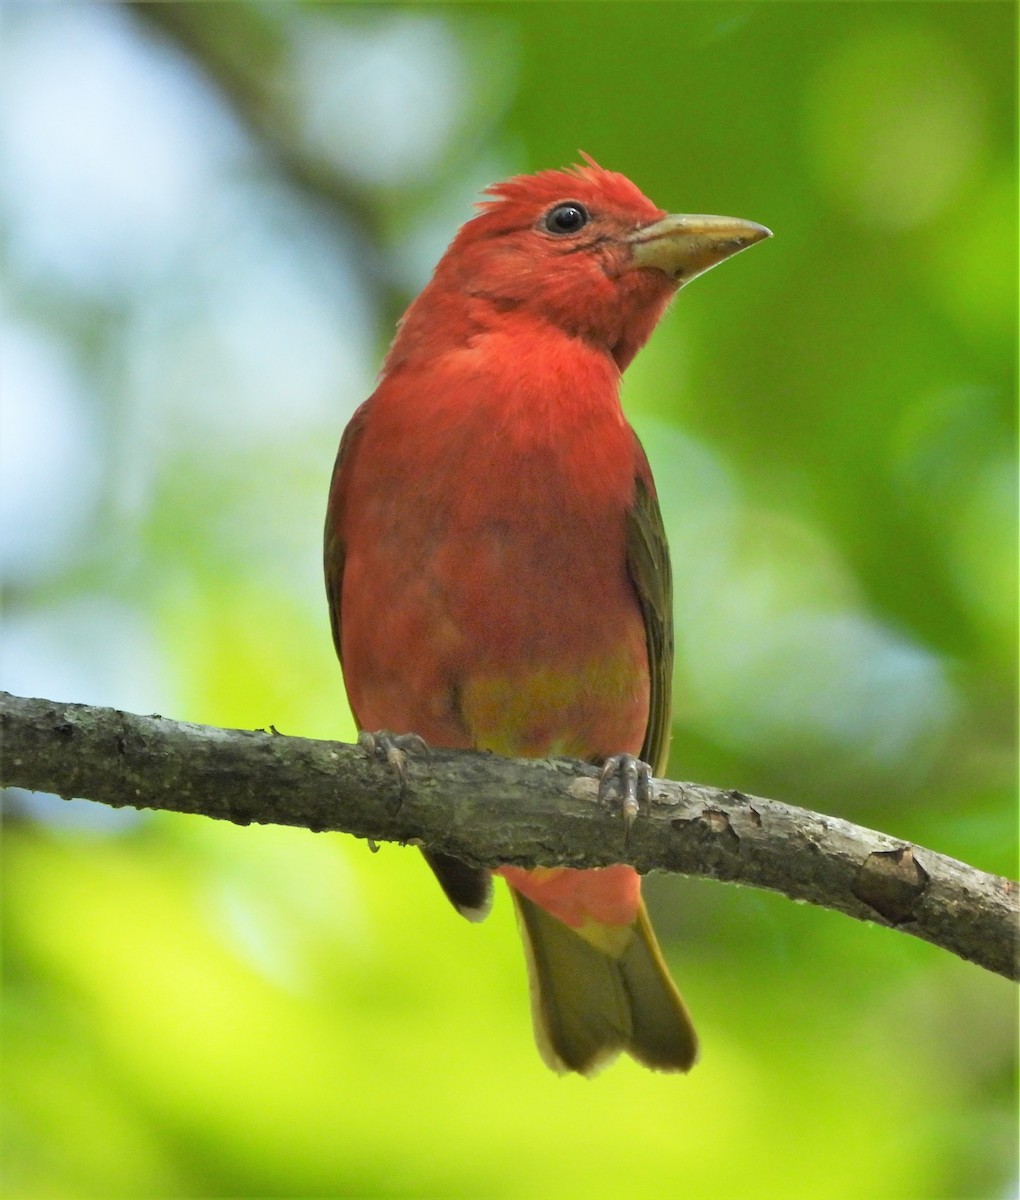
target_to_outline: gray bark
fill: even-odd
[[[627,833],[618,807],[598,801],[598,770],[570,759],[510,760],[483,753],[433,750],[410,754],[404,786],[388,764],[359,747],[256,731],[228,730],[74,704],[0,694],[0,785],[86,798],[110,805],[198,814],[243,825],[254,822],[343,832],[369,840],[420,844],[477,865],[596,867],[625,861],[643,872],[657,870],[703,876],[765,889],[917,936],[1000,975],[1018,979],[1018,885],[883,833],[775,801],[697,784],[654,780],[652,804]]]

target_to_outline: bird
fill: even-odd
[[[514,177],[486,188],[476,213],[457,232],[429,281],[399,321],[373,393],[355,412],[343,433],[331,481],[324,534],[325,578],[332,632],[350,707],[369,744],[403,772],[405,754],[422,745],[526,757],[571,756],[604,766],[604,779],[617,778],[631,819],[651,774],[663,774],[670,746],[674,608],[669,551],[649,462],[620,405],[619,380],[680,288],[701,273],[772,234],[756,222],[710,215],[671,215],[648,199],[630,179],[583,154],[580,165]],[[453,906],[470,920],[482,920],[491,906],[493,873],[509,884],[525,949],[535,1036],[540,1055],[554,1071],[591,1075],[623,1052],[655,1071],[688,1071],[699,1055],[696,1033],[652,931],[636,870],[624,863],[591,869],[503,866],[491,872],[426,847],[423,854]]]

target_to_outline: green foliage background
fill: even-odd
[[[395,321],[484,184],[509,173],[570,163],[583,148],[673,211],[724,212],[768,223],[776,238],[686,290],[626,379],[625,403],[653,459],[674,551],[679,639],[672,775],[758,792],[871,825],[1001,873],[1015,873],[1016,304],[1015,10],[1011,4],[595,3],[336,7],[238,5],[6,5],[3,223],[11,358],[4,389],[8,477],[3,523],[5,687],[218,724],[349,739],[353,732],[329,638],[317,559],[325,494],[339,432],[370,383]],[[171,815],[116,819],[93,806],[9,793],[4,808],[6,1195],[13,1197],[413,1196],[1000,1197],[1015,1189],[1015,1002],[1012,986],[910,938],[709,881],[649,880],[652,914],[703,1037],[703,1061],[688,1079],[658,1077],[622,1061],[593,1081],[552,1077],[533,1052],[521,952],[505,901],[482,929],[456,920],[415,853],[282,829],[242,829]]]

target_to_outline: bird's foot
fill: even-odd
[[[614,780],[619,792],[619,806],[624,821],[625,845],[629,844],[631,829],[642,806],[649,812],[651,804],[651,770],[650,765],[630,754],[616,754],[605,759],[600,775],[598,793],[599,800],[607,804],[613,804],[616,798],[612,793]]]
[[[399,785],[398,803],[402,799],[408,785],[408,756],[414,754],[429,755],[429,746],[419,735],[412,733],[397,734],[383,730],[372,732],[361,730],[358,735],[358,743],[370,756],[386,762],[397,778]]]

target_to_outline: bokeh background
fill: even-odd
[[[318,556],[325,495],[340,430],[371,384],[394,324],[485,184],[511,173],[570,163],[583,148],[672,210],[722,212],[768,223],[776,238],[687,289],[625,379],[625,403],[656,469],[675,565],[679,637],[672,775],[765,794],[865,823],[1003,874],[1016,871],[1015,7],[1004,3],[658,3],[334,6],[254,3],[130,6],[33,2],[3,6],[0,223],[5,263],[0,498],[4,686],[13,691],[226,725],[350,739],[353,731],[329,637]],[[414,852],[281,828],[242,828],[9,792],[4,803],[5,1194],[10,1197],[613,1196],[922,1198],[1015,1196],[1015,998],[1010,984],[905,936],[709,880],[650,879],[652,913],[703,1037],[703,1061],[689,1078],[656,1077],[623,1060],[592,1082],[548,1074],[532,1047],[522,956],[505,896],[481,929],[457,920]]]

